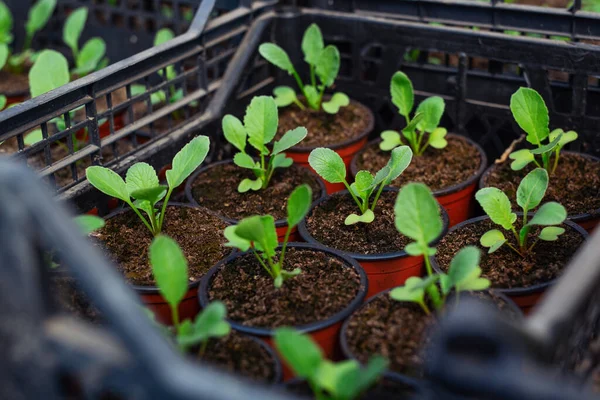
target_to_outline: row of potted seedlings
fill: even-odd
[[[274,98],[262,95],[251,100],[242,121],[228,114],[221,123],[226,140],[237,150],[233,160],[200,167],[210,149],[208,137],[197,136],[176,155],[163,185],[149,164],[134,164],[123,178],[105,167],[88,167],[87,178],[97,189],[130,205],[106,217],[104,225],[91,234],[97,244],[103,247],[161,323],[171,325],[168,335],[188,353],[246,375],[273,382],[280,376],[303,378],[303,382],[294,381],[290,389],[304,394],[308,388],[316,398],[352,399],[370,390],[400,390],[392,383],[417,387],[413,379],[423,376],[421,347],[438,315],[464,296],[461,292],[472,292],[512,318],[521,318],[513,298],[526,311],[558,276],[587,235],[584,229],[569,220],[571,202],[561,206],[560,191],[551,189],[564,173],[574,174],[561,148],[576,137],[571,132],[549,131],[547,113],[540,95],[529,89],[519,89],[510,102],[515,119],[538,149],[523,149],[509,154],[516,174],[523,174],[514,191],[500,185],[476,190],[477,180],[485,168],[486,159],[479,146],[438,126],[445,108],[441,98],[425,99],[413,114],[414,96],[410,81],[401,71],[392,78],[391,97],[408,124],[401,133],[384,131],[381,142],[369,145],[355,155],[355,172],[350,171],[350,157],[333,143],[320,141],[328,128],[347,136],[352,130],[338,131],[348,119],[341,113],[353,104],[340,92],[323,101],[325,89],[333,84],[340,63],[336,47],[324,45],[319,29],[313,24],[305,33],[302,48],[310,68],[311,84],[303,85],[284,51],[273,44],[263,44],[260,51],[267,59],[296,77],[303,96],[288,88],[276,88]],[[184,183],[188,204],[169,203],[172,193]],[[573,159],[586,163],[585,174],[600,166],[597,160],[574,154]],[[477,202],[488,216],[465,221]],[[282,370],[275,354],[255,337],[274,345],[285,362]],[[313,147],[297,164],[291,157]],[[261,365],[261,375],[247,370],[252,365]],[[597,175],[588,177],[598,191]],[[328,360],[343,357],[348,360],[337,363]],[[372,385],[385,370],[386,378]],[[368,361],[373,354],[385,357]],[[281,123],[277,107],[283,107]],[[300,119],[306,126],[294,125]],[[255,361],[260,353],[264,362]]]

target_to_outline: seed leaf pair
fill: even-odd
[[[346,94],[339,92],[334,93],[329,101],[322,101],[325,89],[333,86],[340,69],[340,54],[337,48],[332,45],[325,46],[320,28],[315,24],[311,24],[304,33],[301,46],[304,56],[304,60],[309,64],[310,72],[310,84],[304,84],[285,50],[272,43],[264,43],[259,46],[259,52],[266,60],[294,77],[302,95],[311,109],[318,110],[322,109],[329,114],[335,114],[339,112],[340,108],[348,106],[350,102]],[[295,103],[301,110],[306,108],[298,98],[294,89],[286,86],[275,87],[273,92],[277,106],[285,107]],[[320,82],[317,83],[317,76]]]
[[[407,146],[401,146],[392,150],[390,159],[386,165],[373,176],[370,172],[363,170],[358,172],[355,178],[355,182],[350,185],[346,179],[346,166],[340,155],[328,148],[317,148],[310,153],[308,161],[311,167],[325,180],[330,183],[343,183],[356,203],[360,211],[360,215],[354,213],[346,217],[345,224],[350,225],[358,223],[371,223],[375,218],[374,212],[379,198],[384,188],[400,176],[409,165],[412,159],[412,150]]]

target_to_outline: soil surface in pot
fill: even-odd
[[[303,183],[309,184],[313,192],[313,201],[321,197],[321,189],[316,176],[307,169],[296,165],[284,169],[278,168],[275,172],[267,188],[263,190],[239,193],[237,189],[240,182],[245,178],[255,179],[254,175],[250,170],[241,168],[233,164],[220,164],[209,168],[196,177],[192,185],[192,195],[198,204],[231,219],[238,220],[253,215],[261,215],[270,214],[277,220],[287,218],[287,201],[292,191]]]
[[[232,331],[229,335],[223,338],[210,340],[203,356],[195,356],[197,361],[201,363],[206,363],[227,371],[238,374],[257,381],[267,383],[273,382],[276,377],[276,373],[275,360],[269,352],[255,340],[240,334]]]
[[[422,350],[430,340],[430,327],[434,326],[436,321],[434,315],[426,315],[418,304],[394,301],[388,294],[383,294],[363,306],[350,317],[346,332],[347,341],[350,352],[362,363],[366,363],[371,356],[381,355],[389,359],[390,365],[390,370],[414,377],[422,377],[425,355]],[[505,300],[490,293],[473,293],[472,295],[498,308],[510,318],[515,320],[521,317]],[[454,305],[454,299],[449,298],[447,304],[450,306]]]
[[[25,94],[28,98],[30,93],[29,86],[28,73],[26,72],[22,74],[14,74],[7,71],[2,70],[0,73],[0,94],[4,94],[10,96]]]
[[[175,240],[181,247],[188,262],[189,283],[197,281],[213,266],[231,251],[222,245],[226,242],[222,232],[226,225],[223,221],[206,210],[187,207],[167,206],[162,232]],[[130,283],[141,286],[154,286],[155,284],[148,257],[148,249],[153,239],[153,235],[133,211],[129,210],[106,221],[106,226],[91,235],[100,240],[100,246],[104,248]]]
[[[274,288],[273,280],[261,266],[253,254],[247,254],[237,258],[220,269],[213,278],[208,290],[208,296],[211,301],[220,300],[227,306],[229,319],[247,326],[273,328],[284,326],[299,326],[326,320],[344,309],[357,295],[360,285],[360,277],[354,269],[344,265],[343,261],[329,254],[315,250],[290,248],[285,252],[285,268],[291,271],[296,268],[301,268],[302,274],[285,281],[281,289]]]
[[[383,377],[376,385],[360,396],[359,395],[358,400],[391,400],[414,399],[415,389],[405,384]],[[292,382],[285,385],[286,389],[288,393],[304,398],[314,399],[315,398],[312,391],[307,383],[303,381],[298,382]]]
[[[308,131],[307,137],[300,143],[298,147],[315,147],[336,145],[356,138],[365,132],[371,123],[371,115],[368,109],[355,102],[351,102],[349,106],[341,108],[337,114],[329,114],[321,110],[317,111],[313,110],[308,107],[303,111],[294,105],[287,107],[280,111],[278,131],[276,139],[280,138],[288,131],[301,126],[305,127]]]
[[[600,209],[600,163],[586,158],[580,155],[567,153],[561,155],[558,166],[555,172],[550,178],[549,186],[544,197],[544,202],[553,201],[559,202],[566,208],[569,215],[573,215],[585,213],[593,213]],[[520,171],[513,171],[510,167],[510,162],[505,162],[490,172],[486,179],[485,186],[497,187],[505,192],[514,203],[518,186],[527,173],[534,169],[536,165],[532,164]]]
[[[435,191],[448,188],[466,181],[476,175],[481,165],[481,157],[476,147],[472,146],[469,142],[457,135],[447,136],[448,144],[445,149],[437,149],[430,147],[420,156],[413,156],[411,163],[407,169],[393,182],[392,186],[400,187],[409,182],[420,182],[425,184]],[[379,143],[371,143],[359,154],[356,165],[359,170],[366,170],[375,173],[385,166],[389,160],[391,152],[385,152],[379,149]]]
[[[526,257],[521,256],[505,245],[493,253],[488,254],[486,249],[480,246],[479,241],[483,234],[492,229],[499,229],[490,219],[465,225],[447,234],[437,246],[436,260],[442,270],[447,271],[453,256],[462,248],[468,245],[476,246],[482,249],[480,265],[482,269],[482,276],[489,279],[495,288],[523,288],[547,282],[558,277],[578,248],[585,241],[580,233],[567,225],[563,225],[566,231],[555,242],[539,241]],[[516,241],[512,234],[505,232],[505,236],[512,245],[516,247]],[[539,228],[531,230],[529,244],[539,234]],[[518,232],[521,218],[517,217]]]
[[[375,219],[373,223],[367,224],[360,223],[353,225],[345,225],[344,222],[347,216],[353,213],[359,213],[358,206],[349,194],[342,195],[338,194],[331,196],[316,206],[306,219],[306,227],[312,237],[325,246],[339,250],[362,254],[380,254],[401,251],[411,240],[397,232],[394,221],[394,205],[398,192],[383,192],[379,198],[375,212]]]

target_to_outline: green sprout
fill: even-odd
[[[493,222],[513,234],[515,241],[512,245],[499,229],[490,230],[483,235],[480,240],[481,245],[489,249],[488,253],[493,253],[505,244],[518,254],[524,257],[532,250],[539,240],[546,241],[556,241],[559,235],[564,233],[565,229],[558,226],[563,223],[567,216],[566,209],[560,204],[556,202],[548,202],[541,206],[530,221],[528,221],[528,213],[536,208],[541,202],[547,190],[549,178],[546,170],[542,168],[536,168],[524,177],[517,190],[517,204],[521,207],[523,214],[522,228],[517,232],[515,224],[518,216],[513,212],[510,201],[507,195],[499,189],[492,187],[480,189],[476,194],[476,199]],[[530,240],[529,235],[533,226],[544,226],[533,243],[529,244]]]
[[[91,166],[86,169],[87,180],[97,189],[106,194],[121,200],[128,204],[154,236],[160,234],[163,226],[167,204],[175,188],[181,185],[189,176],[205,159],[210,147],[209,137],[203,136],[198,136],[185,145],[174,157],[172,163],[172,168],[166,172],[167,186],[160,184],[155,170],[149,164],[142,162],[137,163],[128,168],[125,181],[113,170],[99,166]],[[162,200],[163,202],[161,210],[156,209],[156,204]],[[147,215],[148,219],[143,216],[141,210]]]
[[[79,39],[87,21],[88,11],[87,7],[81,7],[72,12],[66,20],[63,29],[63,42],[68,45],[72,52],[73,58],[75,62],[75,68],[70,72],[78,76],[84,76],[94,71],[104,68],[108,64],[108,60],[105,56],[106,50],[106,44],[103,39],[96,37],[89,39],[80,50],[79,45]]]
[[[346,94],[339,92],[334,93],[329,101],[323,102],[324,89],[332,87],[338,75],[340,67],[340,52],[333,44],[325,46],[320,28],[314,23],[307,28],[304,34],[301,45],[305,61],[309,64],[310,72],[310,84],[304,84],[285,50],[272,43],[264,43],[259,46],[259,52],[266,60],[294,77],[302,95],[310,108],[317,111],[321,109],[330,114],[337,114],[341,107],[349,106],[350,100]],[[286,86],[281,86],[274,89],[275,100],[279,107],[289,106],[293,103],[303,110],[306,108],[298,98],[294,89]],[[320,80],[317,85],[317,76]]]
[[[287,228],[279,256],[276,259],[276,249],[278,245],[278,239],[274,219],[271,215],[259,216],[252,216],[241,220],[237,225],[227,227],[224,232],[224,236],[230,241],[225,246],[237,248],[244,252],[251,249],[256,258],[260,264],[274,281],[274,286],[279,289],[286,280],[300,274],[301,270],[297,268],[292,271],[288,271],[284,267],[285,254],[291,230],[308,214],[312,200],[312,191],[309,185],[303,184],[296,188],[289,197],[287,205]]]
[[[521,87],[511,97],[510,108],[515,120],[522,129],[527,133],[526,140],[537,147],[536,149],[523,149],[512,152],[509,156],[513,161],[510,166],[514,170],[520,170],[532,162],[539,168],[544,168],[552,176],[558,165],[561,151],[565,145],[576,140],[579,135],[574,131],[565,132],[561,129],[556,129],[551,132],[549,130],[549,114],[545,102],[539,93],[533,89]],[[540,156],[540,161],[535,157]]]
[[[414,92],[412,83],[406,74],[398,70],[392,77],[390,88],[392,102],[398,108],[400,115],[405,116],[406,126],[402,131],[402,135],[396,131],[388,130],[381,133],[380,150],[388,151],[404,143],[403,137],[411,148],[416,156],[422,155],[429,146],[440,150],[447,146],[447,129],[438,126],[445,109],[445,102],[441,97],[437,96],[430,97],[421,102],[412,118],[410,117],[414,104]]]
[[[409,146],[401,146],[392,150],[390,159],[385,167],[384,167],[373,176],[369,171],[363,170],[359,171],[355,178],[355,182],[350,185],[346,179],[346,167],[340,155],[328,148],[316,148],[310,153],[308,161],[311,167],[325,180],[330,183],[343,183],[359,208],[361,215],[353,213],[345,218],[345,225],[352,225],[358,223],[372,223],[375,218],[374,212],[380,196],[384,188],[401,175],[411,162],[413,154]]]

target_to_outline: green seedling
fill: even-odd
[[[79,45],[79,40],[86,23],[89,10],[85,7],[81,7],[72,12],[67,19],[63,28],[63,42],[68,45],[72,52],[73,58],[75,62],[75,67],[71,72],[78,76],[84,76],[94,71],[104,68],[108,64],[108,60],[105,56],[106,52],[106,44],[103,39],[96,37],[89,39],[80,50]]]
[[[225,246],[237,248],[243,251],[251,250],[260,264],[274,281],[274,286],[279,289],[286,280],[298,275],[302,272],[299,268],[289,271],[284,268],[285,253],[291,231],[308,213],[312,200],[312,190],[308,185],[304,184],[296,188],[289,197],[287,205],[287,229],[279,256],[276,258],[276,249],[278,245],[278,239],[274,219],[271,215],[259,216],[252,216],[241,220],[237,225],[227,227],[223,234],[229,241]]]
[[[28,18],[25,24],[25,40],[20,53],[14,51],[10,51],[9,46],[13,42],[14,36],[12,31],[14,23],[12,14],[4,2],[0,1],[0,54],[5,52],[8,56],[5,66],[11,73],[23,73],[27,65],[34,61],[36,57],[36,53],[31,48],[32,39],[37,32],[44,28],[53,13],[56,6],[56,0],[39,0],[29,9]]]
[[[130,206],[154,236],[160,234],[163,226],[166,208],[174,189],[181,185],[189,176],[204,160],[209,151],[210,143],[207,136],[198,136],[185,145],[174,157],[172,163],[172,168],[166,172],[167,186],[160,184],[155,170],[149,164],[142,162],[135,164],[128,169],[125,180],[112,170],[101,166],[91,166],[86,169],[87,180],[97,189],[109,196],[122,200]],[[163,204],[161,210],[156,209],[156,204],[162,200]],[[144,217],[141,210],[147,215],[148,219]]]
[[[502,231],[497,229],[490,230],[483,235],[480,240],[481,245],[489,249],[488,253],[493,253],[505,244],[518,254],[524,257],[532,250],[539,240],[546,241],[556,241],[560,235],[564,233],[565,229],[558,226],[563,223],[567,216],[566,209],[560,204],[556,202],[549,202],[542,205],[534,215],[532,219],[528,222],[528,212],[533,211],[541,202],[547,190],[549,178],[546,170],[542,168],[536,168],[524,177],[517,190],[517,202],[523,213],[522,227],[518,232],[515,223],[517,219],[517,214],[513,213],[510,201],[507,195],[499,189],[494,187],[480,189],[476,194],[476,198],[485,212],[495,224],[499,225],[505,230],[513,233],[515,241],[512,245]],[[545,226],[530,245],[530,232],[533,226]]]
[[[521,87],[511,97],[510,108],[516,122],[527,133],[526,140],[538,148],[534,149],[522,149],[510,153],[509,158],[513,160],[510,167],[514,170],[521,170],[532,162],[538,167],[543,168],[552,176],[558,165],[561,151],[565,145],[576,140],[579,135],[574,131],[565,132],[561,129],[549,130],[549,114],[545,102],[539,93],[533,89]]]
[[[447,129],[438,126],[445,109],[445,102],[441,97],[437,96],[430,97],[420,103],[412,118],[410,117],[414,104],[414,92],[412,83],[406,74],[398,70],[392,77],[390,88],[392,103],[398,108],[399,112],[406,119],[406,125],[401,134],[396,131],[388,130],[381,133],[380,150],[389,151],[400,145],[404,145],[404,139],[416,156],[422,155],[429,146],[440,150],[447,146]]]
[[[280,328],[275,331],[274,339],[276,347],[279,353],[290,366],[298,377],[306,380],[317,400],[354,400],[374,385],[383,375],[388,365],[387,360],[380,356],[372,357],[364,368],[355,360],[345,360],[336,363],[326,359],[318,345],[308,335],[289,328]]]
[[[199,314],[194,321],[188,320],[180,321],[178,307],[188,290],[189,281],[187,260],[177,243],[170,237],[163,235],[159,235],[154,238],[149,250],[150,262],[155,280],[161,294],[169,305],[172,316],[172,322],[176,335],[177,344],[183,351],[187,351],[191,348],[199,346],[198,356],[202,357],[211,338],[220,338],[228,335],[231,329],[229,324],[226,320],[226,306],[220,302],[212,302]]]
[[[308,131],[302,126],[285,133],[280,140],[274,142],[270,150],[267,146],[273,141],[277,132],[278,122],[278,111],[273,97],[259,96],[253,98],[245,113],[243,125],[240,120],[232,115],[226,115],[222,121],[222,127],[226,140],[241,152],[234,155],[233,161],[239,167],[252,170],[256,179],[245,178],[238,184],[238,191],[244,193],[250,190],[256,191],[267,188],[276,168],[288,168],[293,164],[293,160],[285,155],[284,151],[296,145],[306,137]],[[255,161],[246,151],[247,143],[259,153],[260,161]]]
[[[75,224],[79,227],[80,231],[86,236],[95,231],[103,227],[104,227],[105,223],[104,219],[100,217],[93,215],[80,215],[74,218]]]
[[[264,43],[259,46],[259,52],[266,60],[294,77],[302,95],[310,108],[317,111],[321,109],[330,114],[337,114],[341,107],[349,106],[350,100],[346,94],[339,92],[334,93],[329,101],[323,102],[324,89],[332,87],[339,72],[340,66],[340,52],[333,44],[325,46],[320,28],[315,24],[311,24],[304,34],[301,47],[304,54],[304,60],[309,64],[310,72],[310,84],[304,84],[285,50],[272,43]],[[285,86],[281,86],[274,89],[275,100],[278,106],[283,107],[295,104],[302,110],[306,108],[298,98],[293,88]],[[317,85],[317,76],[320,81]]]
[[[375,209],[379,198],[384,188],[401,175],[411,162],[413,153],[408,146],[401,146],[392,150],[390,159],[385,167],[378,171],[375,176],[365,170],[359,171],[355,178],[355,182],[350,185],[346,179],[346,167],[340,155],[328,148],[316,148],[309,154],[309,164],[323,179],[330,183],[343,183],[356,203],[360,211],[360,215],[354,213],[346,217],[345,224],[350,225],[358,223],[372,223],[375,218]]]

